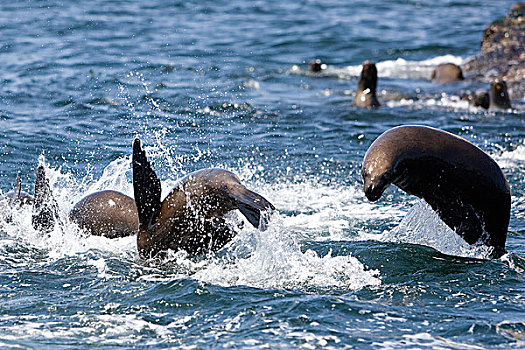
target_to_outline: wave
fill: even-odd
[[[469,59],[464,57],[449,55],[439,56],[424,60],[418,61],[414,61],[398,58],[395,60],[388,60],[376,62],[379,78],[421,79],[430,80],[433,71],[437,65],[445,63],[453,63],[460,65]],[[327,65],[326,69],[319,73],[315,73],[309,72],[308,67],[295,65],[287,71],[290,74],[318,76],[335,77],[346,80],[356,79],[360,76],[362,69],[362,65],[352,65],[340,68],[331,65]]]

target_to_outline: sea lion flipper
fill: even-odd
[[[230,191],[230,195],[234,200],[239,210],[248,220],[254,227],[265,230],[269,219],[263,215],[261,221],[261,211],[271,211],[276,208],[266,199],[258,194],[243,187]]]
[[[13,195],[10,200],[9,202],[9,206],[12,207],[20,200],[21,190],[21,180],[19,175],[17,175],[16,182],[15,186],[13,190]]]
[[[155,224],[161,207],[161,184],[159,180],[147,159],[146,153],[142,149],[140,140],[136,138],[133,143],[133,154],[132,158],[134,195],[139,217],[139,226],[150,231]]]
[[[43,166],[38,166],[35,181],[35,192],[32,219],[32,225],[34,229],[46,233],[52,231],[54,227],[57,217],[57,210],[58,206],[52,194],[47,177]]]

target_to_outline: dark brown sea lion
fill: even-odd
[[[84,229],[93,235],[102,236],[113,238],[129,236],[138,232],[138,214],[134,199],[117,191],[106,190],[91,194],[85,197],[73,207],[69,215],[70,219]]]
[[[463,98],[469,101],[473,105],[477,107],[481,107],[485,109],[508,109],[512,108],[508,92],[506,83],[501,80],[496,80],[491,83],[490,90],[488,91],[485,90],[479,91],[463,96]]]
[[[499,80],[499,79],[491,83],[491,88],[489,94],[490,102],[489,109],[511,109],[511,104],[507,88],[507,84],[503,80]]]
[[[323,64],[321,60],[319,59],[315,59],[309,62],[309,70],[312,72],[320,72],[324,69],[326,69],[326,64]]]
[[[377,69],[374,62],[370,61],[363,61],[363,67],[358,84],[355,97],[353,103],[353,105],[357,107],[368,108],[376,108],[381,105],[378,100],[376,95],[377,81]]]
[[[105,190],[88,195],[75,205],[69,214],[69,218],[83,229],[93,235],[102,236],[113,238],[129,236],[138,232],[138,215],[135,203],[133,199],[119,192],[110,190]],[[56,222],[60,220],[58,214],[58,205],[52,193],[43,167],[39,166],[37,170],[37,174],[35,182],[35,202],[33,207],[32,224],[35,229],[44,233],[52,231]]]
[[[226,170],[212,168],[200,170],[185,176],[162,202],[160,182],[147,159],[146,154],[142,149],[140,140],[136,139],[133,144],[133,181],[135,197],[139,218],[139,229],[137,239],[138,250],[140,255],[145,258],[153,257],[163,251],[170,249],[175,251],[184,250],[192,256],[203,253],[217,251],[230,241],[236,233],[225,221],[223,216],[232,210],[239,209],[252,225],[264,229],[267,220],[260,213],[273,210],[274,206],[263,197],[243,186],[236,175]]]
[[[433,72],[431,78],[432,81],[439,84],[443,84],[455,82],[464,80],[463,74],[461,69],[458,65],[451,63],[447,63],[445,64],[439,64]]]
[[[469,244],[481,242],[493,248],[492,257],[497,258],[505,253],[505,243],[510,214],[511,197],[508,183],[500,168],[494,160],[479,148],[466,140],[448,132],[424,126],[401,126],[389,130],[378,137],[369,148],[364,157],[362,168],[365,194],[370,201],[377,201],[389,184],[394,184],[406,192],[424,199],[439,215],[442,220]]]

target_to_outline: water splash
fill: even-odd
[[[470,245],[466,242],[443,222],[438,215],[424,200],[420,200],[416,205],[414,205],[404,219],[393,229],[389,231],[384,231],[380,238],[381,241],[400,243],[408,243],[429,246],[439,251],[444,254],[456,256],[483,259],[488,259],[490,255],[492,248],[484,245]]]
[[[284,288],[299,289],[340,288],[355,290],[366,286],[380,284],[377,271],[368,269],[352,255],[334,256],[331,252],[322,255],[310,249],[303,252],[298,231],[314,231],[309,239],[322,236],[327,227],[341,234],[351,220],[357,216],[355,209],[361,207],[360,212],[365,212],[370,204],[360,202],[357,188],[322,185],[313,181],[300,184],[282,183],[276,186],[255,175],[260,168],[243,167],[239,169],[229,169],[246,178],[245,184],[250,188],[265,195],[279,207],[290,210],[300,203],[310,203],[308,209],[297,215],[274,214],[266,231],[259,231],[244,222],[244,227],[229,245],[217,254],[212,254],[206,259],[190,259],[182,252],[172,253],[162,265],[169,262],[174,267],[168,271],[157,271],[143,279],[156,279],[191,278],[204,282],[223,286],[244,285],[260,288]],[[52,168],[42,159],[51,188],[59,206],[60,225],[47,235],[43,235],[33,229],[31,222],[31,207],[27,206],[14,210],[12,222],[2,222],[1,230],[6,234],[0,238],[1,245],[17,251],[23,245],[41,251],[46,261],[51,262],[70,256],[80,257],[79,264],[95,267],[100,278],[112,277],[107,271],[107,259],[137,260],[136,237],[113,239],[88,235],[69,220],[68,213],[76,203],[85,196],[97,191],[111,189],[133,196],[130,160],[128,156],[118,158],[106,166],[100,178],[94,180],[91,171],[79,179],[59,168]],[[160,147],[154,146],[149,150],[153,158],[163,160],[171,155]],[[176,178],[163,181],[163,192],[167,193],[176,183]],[[238,226],[243,219],[240,214],[232,213],[228,218],[232,224]],[[98,251],[94,258],[93,251]]]

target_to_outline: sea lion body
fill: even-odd
[[[137,233],[138,229],[138,214],[134,199],[117,191],[105,190],[88,195],[74,206],[69,215],[70,219],[76,223],[83,229],[87,231],[92,235],[103,236],[110,238],[125,237]]]
[[[463,74],[461,69],[458,65],[451,63],[447,63],[445,64],[439,64],[433,72],[431,78],[432,81],[439,84],[443,84],[455,82],[464,80]]]
[[[134,199],[131,198],[119,192],[110,190],[105,190],[88,195],[75,205],[69,215],[70,220],[74,222],[92,235],[103,236],[110,238],[124,237],[137,233],[138,229],[138,215]],[[58,214],[58,204],[53,195],[43,166],[39,166],[36,173],[35,186],[35,194],[32,217],[32,224],[35,230],[45,233],[52,231],[57,223],[62,223]]]
[[[508,91],[507,86],[505,82],[501,80],[496,80],[491,83],[490,90],[481,90],[467,95],[462,98],[469,101],[469,103],[477,107],[481,107],[485,109],[508,109],[512,108]]]
[[[358,84],[355,97],[353,101],[353,105],[357,107],[366,108],[376,108],[381,105],[378,100],[376,95],[377,81],[377,69],[374,62],[368,61],[363,62],[363,67]]]
[[[137,244],[140,255],[144,257],[152,257],[163,251],[170,249],[175,251],[184,250],[192,256],[203,253],[217,251],[230,241],[236,233],[225,221],[223,216],[232,210],[239,209],[252,225],[264,229],[265,219],[261,217],[261,211],[270,211],[274,209],[273,205],[260,195],[247,189],[235,174],[225,170],[212,168],[200,170],[185,176],[161,203],[160,198],[160,183],[149,163],[138,139],[133,144],[133,178],[135,197],[139,214],[139,232],[137,238]]]
[[[376,139],[365,154],[362,170],[365,194],[369,200],[374,201],[379,199],[386,188],[392,183],[408,193],[424,199],[439,215],[443,221],[470,244],[480,241],[494,248],[493,257],[500,257],[505,251],[505,244],[510,215],[510,191],[508,183],[497,163],[481,149],[464,139],[445,131],[423,126],[402,126],[388,130]]]
[[[491,83],[491,86],[489,94],[490,103],[489,106],[490,109],[511,109],[511,104],[506,82],[498,79]]]

